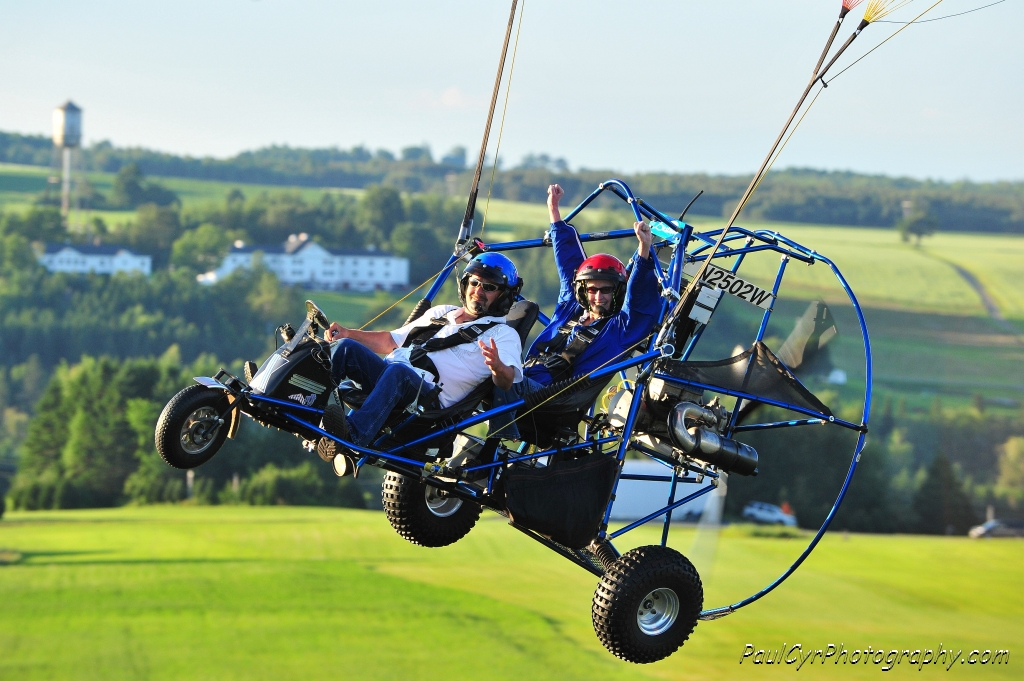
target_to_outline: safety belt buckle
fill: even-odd
[[[543,364],[546,368],[551,369],[567,363],[565,359],[560,355],[551,355],[543,360]]]

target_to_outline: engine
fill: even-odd
[[[730,420],[731,412],[723,407],[716,398],[705,404],[700,393],[690,392],[655,378],[649,384],[636,419],[635,440],[652,453],[669,463],[680,465],[692,458],[713,465],[726,472],[747,476],[758,475],[758,454],[754,448],[723,435]],[[625,389],[615,394],[609,409],[609,419],[612,425],[622,427],[634,394]]]
[[[668,416],[668,433],[673,444],[685,454],[713,465],[724,471],[747,476],[758,474],[758,452],[748,445],[726,437],[716,432],[719,422],[719,418],[715,411],[691,402],[679,402],[673,407]]]

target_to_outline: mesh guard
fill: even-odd
[[[669,376],[710,386],[714,386],[808,409],[827,417],[833,416],[831,410],[805,387],[790,369],[761,341],[757,341],[751,348],[736,356],[721,360],[701,362],[680,362],[666,359],[658,369]]]

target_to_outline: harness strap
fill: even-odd
[[[540,348],[539,354],[528,358],[525,367],[541,364],[548,368],[554,382],[558,382],[571,376],[573,365],[577,357],[589,347],[598,336],[610,317],[606,317],[589,326],[585,326],[578,321],[571,321],[559,328],[558,333],[544,347]]]
[[[414,328],[408,335],[403,343],[402,347],[408,347],[415,344],[419,344],[432,338],[447,324],[447,320],[442,317],[432,319],[426,326]]]
[[[483,324],[471,324],[462,328],[456,333],[444,338],[437,338],[433,337],[446,325],[446,320],[439,318],[432,321],[430,325],[416,330],[416,336],[411,333],[402,347],[412,347],[410,354],[410,363],[415,367],[427,370],[433,374],[436,379],[440,378],[436,366],[429,358],[428,353],[436,352],[475,341],[486,331],[504,322],[494,321]]]

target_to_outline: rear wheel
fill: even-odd
[[[593,599],[592,619],[597,636],[608,650],[619,658],[636,663],[651,663],[671,655],[685,642],[696,625],[703,603],[702,585],[695,568],[683,555],[672,549],[660,546],[647,546],[634,549],[621,556],[609,567],[598,586]]]
[[[166,463],[178,469],[192,469],[206,462],[218,452],[227,437],[229,423],[222,415],[227,411],[229,404],[226,393],[200,385],[192,385],[179,392],[165,406],[158,420],[155,433],[155,443],[158,452]]]
[[[387,518],[395,530],[409,542],[428,547],[442,547],[454,543],[469,533],[482,512],[479,504],[440,494],[438,490],[409,477],[389,471],[383,481],[382,498]]]

